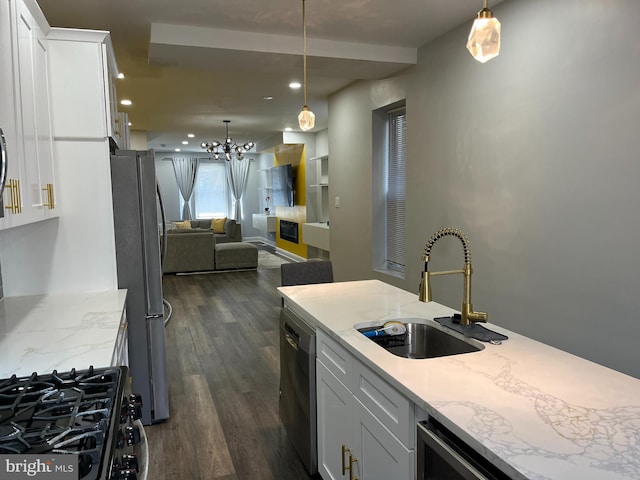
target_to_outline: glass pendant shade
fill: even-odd
[[[298,116],[299,125],[302,131],[307,131],[314,128],[315,122],[315,114],[309,110],[309,107],[305,105],[301,111]]]
[[[500,23],[493,15],[491,11],[485,8],[479,12],[478,17],[474,22],[469,35],[467,45],[467,49],[475,59],[482,63],[484,63],[493,58],[498,56],[500,48],[500,35],[501,27]]]

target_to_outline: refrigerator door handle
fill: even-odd
[[[165,270],[164,269],[164,265],[167,251],[167,229],[166,218],[163,199],[158,181],[156,177],[156,187],[157,199],[160,211],[161,217],[162,230],[162,234],[163,242],[162,240],[161,259],[161,271]]]
[[[6,142],[5,137],[2,128],[0,128],[0,198],[4,191],[6,184],[8,169],[8,164]]]

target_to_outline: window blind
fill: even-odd
[[[398,271],[404,271],[405,267],[406,243],[406,216],[405,212],[406,182],[406,111],[403,107],[389,112],[389,145],[386,202],[387,214],[387,247],[386,258],[387,268]]]

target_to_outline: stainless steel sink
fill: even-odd
[[[471,343],[446,332],[437,327],[417,322],[403,322],[406,328],[406,333],[402,335],[385,335],[369,338],[374,342],[396,356],[414,359],[420,359],[440,357],[480,351],[483,347]],[[363,332],[374,329],[376,327],[357,328],[359,332]]]

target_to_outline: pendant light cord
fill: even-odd
[[[307,70],[306,47],[306,23],[305,0],[302,0],[302,5],[303,27],[303,85],[304,105],[307,106]]]

